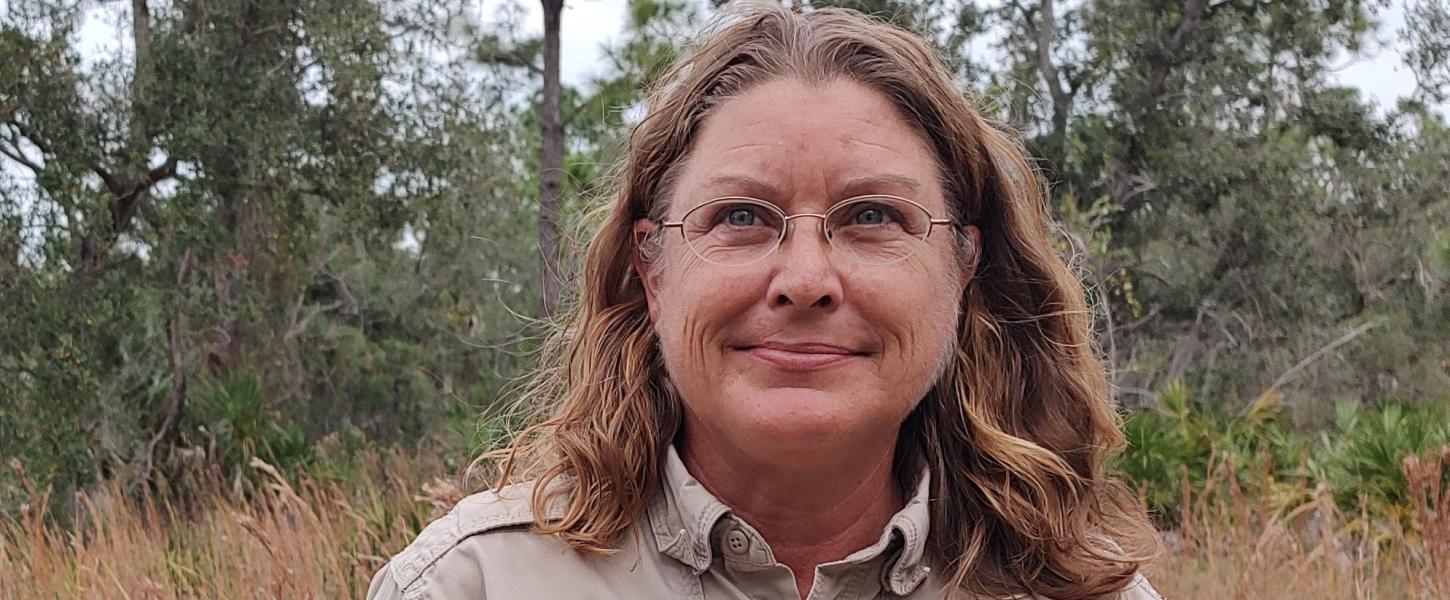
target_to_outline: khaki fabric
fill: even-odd
[[[776,561],[760,533],[734,515],[688,473],[673,447],[668,450],[664,483],[617,552],[604,556],[576,553],[552,537],[531,533],[530,485],[522,484],[473,495],[460,502],[449,514],[427,526],[417,539],[375,575],[367,595],[368,600],[470,599],[487,600],[538,598],[614,600],[619,599],[672,598],[703,600],[797,600],[799,596],[791,570]],[[943,599],[945,579],[925,562],[925,544],[929,529],[929,473],[924,473],[905,507],[891,518],[877,542],[843,559],[818,566],[809,599],[855,600],[880,598]],[[1162,600],[1140,575],[1121,596],[1121,600]],[[561,516],[552,507],[548,519]]]

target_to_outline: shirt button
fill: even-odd
[[[728,549],[733,553],[739,555],[745,554],[750,549],[750,540],[746,533],[739,529],[731,529],[726,536],[726,544]]]

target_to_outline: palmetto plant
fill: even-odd
[[[1450,427],[1443,410],[1432,408],[1411,409],[1394,403],[1375,411],[1366,410],[1352,404],[1344,404],[1337,409],[1337,435],[1321,434],[1318,451],[1309,459],[1310,467],[1335,493],[1337,501],[1343,506],[1353,505],[1361,499],[1382,510],[1395,513],[1405,511],[1410,503],[1408,485],[1401,465],[1406,456],[1419,454],[1450,442]]]
[[[1218,436],[1214,426],[1202,410],[1196,408],[1184,384],[1179,380],[1168,385],[1159,393],[1160,407],[1155,411],[1141,411],[1128,418],[1123,425],[1127,446],[1116,462],[1119,470],[1138,491],[1153,514],[1167,523],[1176,521],[1184,483],[1195,489],[1200,488]]]
[[[309,462],[314,451],[302,431],[294,424],[282,425],[276,412],[267,405],[261,382],[255,373],[243,373],[223,379],[204,383],[200,394],[196,398],[197,431],[208,438],[208,445],[215,448],[215,460],[234,472],[247,472],[245,468],[255,456],[281,468]]]
[[[1282,425],[1278,419],[1282,396],[1277,390],[1265,393],[1239,413],[1211,409],[1190,395],[1181,381],[1174,381],[1158,392],[1158,409],[1136,413],[1125,421],[1126,450],[1117,458],[1116,467],[1138,492],[1152,512],[1167,526],[1176,525],[1184,496],[1212,492],[1204,486],[1219,485],[1245,489],[1272,510],[1288,510],[1311,499],[1311,491],[1322,484],[1327,487],[1340,507],[1355,510],[1364,502],[1375,513],[1400,518],[1409,510],[1410,498],[1401,460],[1450,443],[1450,415],[1433,403],[1415,407],[1393,404],[1377,409],[1364,409],[1353,403],[1339,406],[1336,429],[1309,435]],[[1232,468],[1210,484],[1207,478],[1212,465]]]

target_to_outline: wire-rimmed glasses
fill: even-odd
[[[904,198],[886,195],[870,195],[851,198],[833,205],[823,214],[810,213],[786,214],[774,204],[748,197],[724,197],[711,200],[691,209],[680,221],[660,223],[663,228],[679,228],[688,247],[703,260],[720,266],[745,266],[764,258],[781,245],[786,235],[790,221],[804,217],[815,217],[821,220],[820,230],[834,250],[849,260],[866,265],[887,265],[902,261],[922,247],[936,225],[955,226],[956,222],[950,219],[937,219],[922,205]]]

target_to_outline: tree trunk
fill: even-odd
[[[1075,90],[1064,84],[1052,56],[1052,46],[1056,40],[1057,30],[1055,8],[1053,0],[1042,0],[1039,5],[1036,37],[1038,70],[1049,93],[1053,107],[1051,120],[1052,128],[1050,135],[1050,159],[1055,162],[1054,167],[1060,168],[1067,163],[1066,154],[1066,136],[1072,101]]]
[[[543,89],[541,107],[541,127],[542,149],[539,197],[539,247],[541,260],[542,292],[542,313],[550,315],[559,301],[562,288],[559,269],[560,235],[558,223],[562,190],[564,141],[564,130],[560,112],[561,83],[560,78],[560,28],[563,0],[542,0],[545,27],[544,42]]]
[[[148,89],[154,74],[151,46],[153,36],[147,0],[131,0],[134,67],[129,87],[131,92],[130,105],[127,117],[125,146],[119,154],[120,165],[114,169],[98,163],[92,167],[113,197],[109,202],[109,218],[96,220],[82,239],[79,250],[80,260],[76,273],[84,280],[89,280],[102,272],[107,255],[120,236],[129,230],[134,216],[148,199],[151,187],[174,174],[175,164],[172,159],[162,168],[148,171],[148,160],[152,147],[148,116],[149,107]]]

